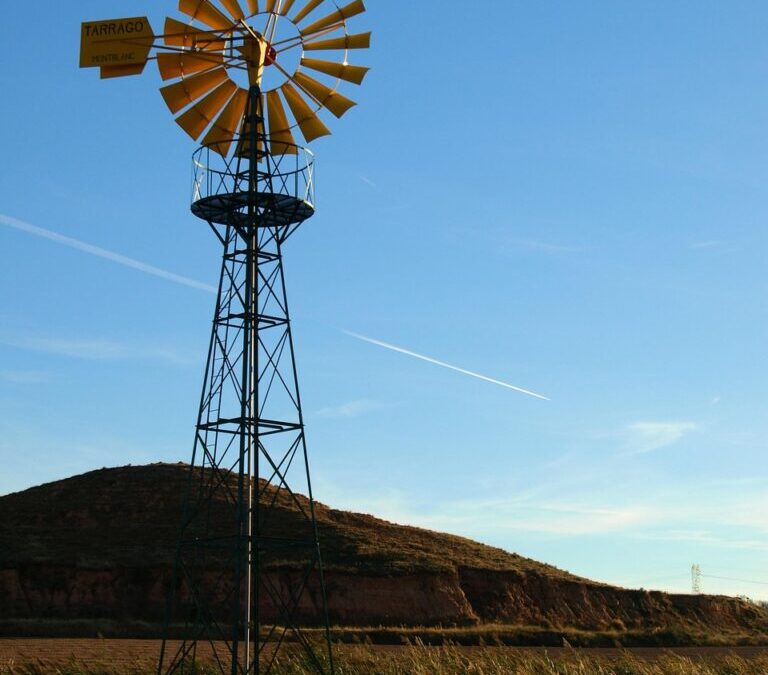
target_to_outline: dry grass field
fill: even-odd
[[[336,675],[733,675],[766,675],[768,671],[768,648],[684,648],[672,650],[638,649],[624,651],[615,649],[554,649],[483,647],[428,647],[419,644],[405,647],[341,646],[336,649]],[[0,639],[0,675],[40,675],[47,673],[62,675],[150,675],[156,666],[160,643],[151,640],[56,640]],[[300,656],[287,654],[277,664],[275,675],[308,675],[312,672]],[[207,673],[208,669],[203,664],[200,673]]]

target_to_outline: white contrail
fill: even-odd
[[[210,293],[217,293],[217,289],[213,286],[171,272],[96,246],[28,223],[0,213],[0,223],[20,231],[53,241],[68,247],[111,261],[129,268],[173,282]],[[540,399],[549,401],[550,399],[542,395],[435,359],[368,337],[348,331],[342,331],[347,335],[371,344],[400,353],[497,385]]]
[[[497,385],[543,400],[550,401],[548,397],[536,393],[484,375],[455,366],[414,352],[382,341],[344,330],[343,332],[347,335],[362,341],[393,351],[413,357],[427,362],[436,365]]]
[[[217,289],[210,285],[171,272],[116,253],[46,229],[38,227],[15,218],[0,214],[0,223],[23,232],[47,239],[69,247],[116,263],[169,281],[211,293],[217,293]]]

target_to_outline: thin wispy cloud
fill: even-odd
[[[672,530],[667,532],[652,534],[635,534],[633,538],[653,541],[672,542],[686,542],[719,548],[745,550],[768,551],[768,543],[763,539],[751,538],[739,538],[718,536],[707,531]]]
[[[39,371],[8,370],[4,371],[0,371],[0,381],[11,384],[28,385],[42,384],[50,381],[50,376],[47,372]]]
[[[643,454],[655,451],[675,444],[685,436],[698,430],[698,425],[692,422],[684,421],[669,422],[647,421],[632,423],[628,428],[630,436],[630,447],[629,454]]]
[[[382,403],[366,399],[361,399],[343,403],[337,406],[323,408],[314,413],[318,417],[331,419],[350,418],[354,418],[362,416],[366,414],[380,410],[385,407]]]
[[[365,176],[361,175],[362,176],[359,176],[360,180],[366,184],[374,189],[378,189],[378,185],[373,181]]]
[[[489,377],[433,358],[428,356],[369,337],[345,330],[344,333],[349,336],[367,343],[374,345],[430,363],[480,380],[506,388],[538,399],[550,401],[548,397],[494,378]]]
[[[538,240],[521,238],[509,238],[504,241],[509,249],[532,252],[539,252],[552,255],[559,254],[564,254],[581,252],[585,250],[583,247],[558,244]]]
[[[763,494],[741,494],[734,492],[731,499],[714,503],[705,496],[711,490],[702,488],[700,501],[692,503],[687,495],[680,495],[676,489],[668,493],[639,494],[631,498],[624,494],[584,494],[570,497],[527,495],[437,500],[425,500],[417,493],[387,488],[358,491],[328,483],[323,486],[323,498],[340,508],[371,513],[392,522],[448,532],[513,549],[520,532],[550,537],[563,538],[611,535],[640,540],[667,542],[685,542],[719,549],[768,550],[764,534],[768,527],[763,516],[768,498]]]
[[[496,536],[506,531],[512,532],[520,531],[565,537],[600,535],[623,532],[655,522],[661,517],[655,508],[645,505],[594,506],[563,502],[520,504],[499,502],[490,512],[496,524],[492,526]],[[472,519],[478,524],[482,523],[483,509],[467,504],[463,508],[469,508]]]
[[[709,249],[722,247],[723,242],[716,240],[710,240],[704,241],[694,242],[690,244],[689,248],[694,249]]]
[[[218,290],[213,286],[148,264],[67,236],[31,224],[6,215],[0,214],[0,223],[17,230],[38,237],[46,239],[93,256],[108,260],[128,268],[178,284],[215,294]]]
[[[335,490],[332,485],[323,485],[322,496],[339,508],[373,514],[388,521],[466,536],[484,541],[506,539],[522,532],[559,537],[571,537],[623,533],[660,522],[664,515],[659,509],[644,504],[596,505],[520,498],[470,499],[415,504],[404,491],[386,488],[363,494],[350,494],[345,490]]]
[[[184,354],[175,349],[150,346],[133,345],[104,339],[65,338],[32,336],[12,337],[0,335],[0,343],[15,348],[58,356],[84,360],[97,361],[149,360],[170,363],[176,365],[189,365],[198,361],[198,355]]]
[[[739,246],[729,242],[718,240],[705,240],[703,241],[694,242],[688,245],[689,250],[706,251],[710,251],[714,253],[731,253],[739,251]]]

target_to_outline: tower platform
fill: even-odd
[[[279,152],[262,150],[255,175],[251,176],[248,160],[235,154],[226,158],[215,151],[215,146],[202,146],[193,154],[193,189],[191,210],[193,214],[213,225],[231,226],[243,233],[255,224],[257,228],[276,228],[284,233],[279,237],[283,241],[302,223],[314,214],[314,157],[309,149],[289,144],[281,144]],[[241,139],[233,139],[233,145]]]

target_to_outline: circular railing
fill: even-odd
[[[255,170],[255,190],[251,191],[252,170],[248,156],[248,146],[240,137],[232,140],[230,154],[219,153],[225,147],[220,143],[200,146],[193,155],[192,212],[210,222],[237,225],[247,217],[249,206],[256,206],[259,226],[284,226],[302,222],[314,213],[314,157],[310,150],[296,145],[283,143],[260,147]]]

